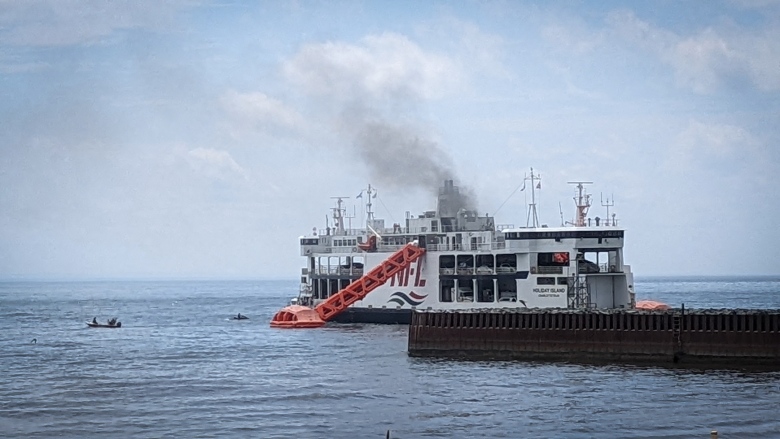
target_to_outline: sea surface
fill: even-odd
[[[408,358],[406,326],[336,325],[307,330],[271,330],[269,318],[298,292],[296,281],[135,282],[0,283],[0,438],[164,438],[385,438],[389,429],[392,438],[706,438],[716,429],[722,438],[780,438],[780,373],[737,370],[698,370],[640,366],[526,362],[479,362]],[[636,278],[637,299],[653,299],[688,308],[780,308],[780,278]],[[90,329],[84,323],[95,317],[102,321],[115,316],[123,323],[120,329]],[[240,311],[251,319],[242,321],[229,319]]]

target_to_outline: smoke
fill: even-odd
[[[355,152],[369,168],[372,176],[381,184],[393,189],[422,189],[438,194],[448,180],[457,180],[452,167],[451,159],[435,141],[423,137],[419,130],[409,125],[395,124],[382,120],[358,121],[346,120],[342,123],[357,127],[352,144]],[[475,206],[467,189],[449,198],[450,210],[456,212],[462,208],[471,209]]]
[[[427,52],[405,37],[396,34],[365,37],[359,44],[332,43],[310,44],[303,47],[285,66],[284,71],[288,79],[292,82],[321,108],[329,109],[331,119],[336,121],[340,133],[345,139],[346,152],[359,158],[379,185],[398,190],[424,190],[436,195],[446,180],[458,180],[451,158],[421,122],[423,118],[419,116],[420,103],[446,94],[458,88],[462,70],[456,62],[446,57]],[[474,207],[466,190],[462,192],[463,207]]]
[[[357,125],[352,144],[355,152],[369,168],[372,176],[378,179],[381,183],[399,189],[420,187],[437,188],[444,180],[453,178],[450,159],[434,141],[422,137],[413,128],[380,120],[362,121]]]

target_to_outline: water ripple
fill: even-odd
[[[731,371],[702,371],[632,366],[607,366],[530,362],[475,362],[412,358],[406,356],[406,328],[398,326],[335,325],[319,330],[287,331],[269,329],[267,320],[297,290],[293,282],[98,282],[90,283],[28,283],[0,284],[0,437],[82,437],[86,435],[144,438],[172,437],[355,438],[382,438],[389,429],[395,438],[548,437],[645,438],[707,437],[710,429],[718,429],[724,437],[780,437],[780,423],[775,412],[780,403],[780,374]],[[637,283],[637,290],[665,294],[689,285],[686,302],[728,302],[727,287],[704,280],[691,283],[660,281]],[[779,283],[751,285],[743,279],[734,284],[742,288],[765,291],[760,303],[780,309]],[[90,329],[83,323],[96,316],[100,319],[116,316],[124,323],[121,329]],[[237,312],[251,316],[249,321],[234,321],[229,318]]]

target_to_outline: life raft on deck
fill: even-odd
[[[664,303],[655,301],[646,300],[636,302],[635,309],[648,310],[668,310],[672,308]]]

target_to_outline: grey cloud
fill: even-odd
[[[777,59],[780,59],[780,28],[771,24],[762,29],[750,31],[736,27],[722,28],[709,27],[689,36],[683,36],[641,20],[629,11],[617,11],[610,14],[607,21],[617,35],[658,56],[660,60],[673,68],[679,82],[699,93],[707,93],[729,84],[734,80],[744,79],[763,91],[780,91],[780,71],[777,67]]]

